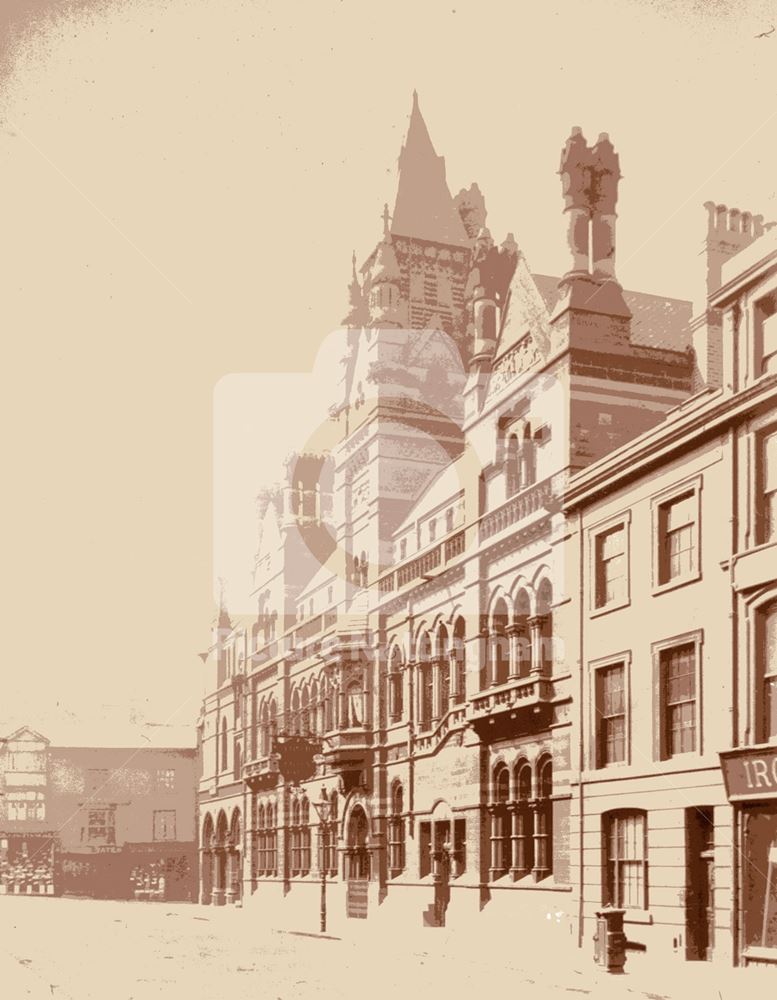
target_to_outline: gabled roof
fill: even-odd
[[[21,740],[28,740],[32,742],[42,742],[48,744],[50,741],[44,736],[28,726],[24,725],[2,739],[7,742]]]

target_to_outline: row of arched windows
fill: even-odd
[[[464,702],[466,694],[465,627],[463,617],[458,617],[452,627],[441,622],[432,633],[426,629],[419,634],[416,647],[416,661],[417,719],[421,730],[428,730],[447,713],[450,707]],[[404,690],[404,662],[401,648],[395,644],[391,649],[388,662],[388,699],[389,719],[393,722],[400,721],[405,715]]]
[[[538,881],[552,875],[552,797],[553,791],[552,760],[548,755],[537,761],[536,769],[526,760],[519,761],[511,771],[505,763],[498,764],[493,773],[489,811],[491,818],[491,854],[490,877],[492,881],[509,874],[516,880],[530,874]]]
[[[277,819],[276,808],[273,803],[260,803],[256,808],[254,836],[253,869],[255,876],[272,876],[277,874],[278,868],[277,845]]]
[[[289,855],[291,876],[309,874],[311,867],[311,843],[310,820],[310,807],[307,797],[293,799],[291,811],[290,836],[290,851]]]
[[[521,490],[533,484],[536,480],[536,448],[531,426],[528,422],[524,422],[508,435],[505,443],[504,454],[505,484],[506,497],[510,498]]]

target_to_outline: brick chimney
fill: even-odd
[[[699,391],[703,386],[718,387],[723,383],[722,315],[719,310],[708,307],[708,298],[721,287],[722,266],[727,260],[751,244],[775,223],[764,225],[763,216],[707,201],[704,206],[707,212],[707,230],[700,257],[702,275],[694,320],[691,329],[693,347],[696,359],[693,391]]]

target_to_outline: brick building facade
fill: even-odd
[[[0,740],[0,892],[7,894],[50,895],[71,894],[109,898],[186,900],[196,898],[197,875],[196,810],[197,751],[193,748],[141,747],[59,747],[26,726]]]

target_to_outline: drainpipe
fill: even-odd
[[[578,696],[578,841],[579,861],[578,943],[578,948],[583,948],[584,900],[584,807],[583,774],[585,758],[584,738],[584,663],[584,551],[582,529],[582,508],[578,508],[577,515],[578,541],[579,548],[578,557],[578,618],[578,673],[579,677]]]
[[[729,430],[729,447],[731,459],[731,554],[729,562],[731,608],[730,612],[731,634],[731,675],[732,679],[731,748],[739,745],[739,699],[738,655],[739,623],[737,594],[734,585],[735,564],[737,560],[739,519],[738,514],[738,441],[733,423]],[[734,804],[731,824],[732,844],[732,886],[731,927],[734,964],[740,965],[739,945],[740,931],[739,911],[740,905],[740,868],[745,844],[741,838],[741,806]]]

